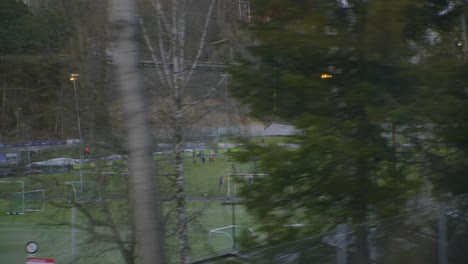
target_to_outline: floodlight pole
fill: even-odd
[[[20,111],[23,109],[21,108],[17,108],[16,115],[16,143],[18,148],[19,138],[19,131],[20,115]]]
[[[75,73],[73,73],[70,75],[70,79],[73,83],[73,86],[74,90],[75,100],[77,116],[78,129],[80,141],[82,139],[81,132],[80,122],[79,109],[77,95],[76,82],[77,78],[78,80],[79,74]]]
[[[28,135],[28,164],[31,164],[31,140],[29,132]],[[31,166],[29,166],[29,170],[28,171],[29,177],[31,177]]]
[[[16,166],[18,166],[20,161],[21,155],[21,150],[19,148],[19,133],[20,115],[20,111],[23,109],[18,107],[16,111],[16,147],[18,147],[18,149],[16,159]]]
[[[79,111],[77,92],[76,85],[76,80],[78,79],[79,75],[80,74],[74,73],[70,74],[70,79],[73,83],[74,92],[75,98],[76,109],[78,129],[80,142],[80,165],[79,169],[80,175],[80,179],[81,191],[82,189],[82,177],[83,155],[83,146],[81,130]],[[75,199],[74,203],[72,207],[72,232],[71,236],[72,264],[76,264],[77,260],[76,255],[76,207],[75,202],[76,204],[76,191],[75,193]]]
[[[70,75],[70,79],[73,83],[74,92],[75,98],[76,109],[77,119],[78,128],[80,144],[80,166],[79,170],[80,174],[80,178],[81,188],[82,188],[82,176],[83,156],[83,141],[81,131],[80,119],[79,110],[78,99],[76,85],[76,80],[78,79],[79,75],[78,73],[73,73]]]

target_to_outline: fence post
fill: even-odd
[[[438,231],[437,229],[438,237],[437,241],[438,245],[438,264],[447,264],[447,228],[446,209],[446,205],[445,201],[441,201],[439,209],[438,222]]]
[[[347,224],[340,224],[337,226],[336,233],[337,244],[336,247],[336,264],[347,264]]]

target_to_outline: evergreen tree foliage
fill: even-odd
[[[431,136],[423,139],[426,163],[436,188],[440,194],[449,192],[456,195],[466,193],[468,189],[466,173],[468,168],[466,164],[468,141],[466,137],[468,125],[468,115],[466,104],[468,97],[467,83],[466,54],[457,44],[462,42],[464,32],[459,19],[465,14],[463,10],[456,14],[456,18],[451,21],[452,29],[442,31],[436,27],[437,40],[426,47],[424,61],[422,67],[424,67],[423,76],[424,81],[419,88],[421,96],[417,105],[420,116],[424,116],[425,129],[425,133]]]
[[[413,44],[418,51],[412,62],[417,63],[418,73],[413,77],[418,80],[414,85],[417,98],[407,110],[415,118],[408,124],[413,131],[413,143],[418,145],[418,150],[422,154],[416,163],[423,164],[426,170],[426,174],[430,176],[437,195],[443,195],[448,192],[456,195],[466,193],[467,189],[466,167],[467,147],[466,133],[467,121],[466,102],[467,98],[466,45],[466,1],[429,0],[424,2],[424,8],[412,9],[410,37],[420,41]]]
[[[419,65],[410,61],[420,52],[414,43],[420,43],[425,36],[426,28],[419,23],[431,20],[442,7],[419,1],[348,1],[340,6],[333,1],[258,1],[252,1],[257,20],[249,26],[255,45],[250,48],[252,58],[241,58],[238,66],[232,69],[233,82],[230,92],[251,108],[254,116],[271,122],[281,120],[291,122],[302,132],[294,137],[299,149],[289,149],[276,146],[267,147],[250,144],[236,157],[243,161],[255,161],[261,171],[270,176],[258,180],[245,194],[248,208],[260,219],[264,219],[262,229],[272,241],[291,238],[295,233],[289,232],[288,224],[303,223],[300,234],[311,234],[343,222],[359,225],[380,217],[387,217],[396,213],[408,196],[416,190],[420,181],[410,175],[408,168],[402,161],[408,157],[398,151],[396,135],[421,117],[409,115],[409,110],[419,96]],[[365,232],[357,235],[358,263],[366,263],[369,258],[367,250],[367,236]]]
[[[12,41],[10,36],[12,35],[13,31],[13,27],[22,17],[27,16],[29,12],[26,5],[22,1],[10,0],[5,0],[0,2],[0,34],[5,37],[0,38],[0,54],[5,54],[8,50],[14,49]]]
[[[0,34],[4,37],[0,38],[0,75],[2,75],[3,103],[0,116],[1,132],[3,141],[10,140],[8,135],[12,128],[18,127],[16,115],[20,107],[22,115],[31,116],[40,113],[26,123],[36,131],[35,136],[43,138],[43,133],[50,137],[50,131],[54,130],[56,119],[57,109],[63,105],[57,106],[57,101],[61,102],[61,84],[69,73],[64,66],[64,59],[59,57],[68,42],[70,23],[62,9],[54,8],[31,10],[22,1],[12,0],[5,0],[0,2]]]
[[[22,1],[12,0],[5,0],[0,2],[0,34],[7,37],[0,38],[0,54],[4,55],[21,54],[41,54],[54,52],[58,52],[66,43],[68,37],[67,34],[69,30],[69,24],[62,10],[54,9],[42,9],[32,13]]]

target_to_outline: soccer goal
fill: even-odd
[[[213,244],[213,239],[214,239],[216,235],[221,236],[227,237],[232,244],[233,248],[235,244],[235,238],[241,234],[241,233],[248,232],[251,236],[255,235],[255,234],[252,228],[244,226],[234,225],[230,225],[228,226],[212,229],[210,230],[208,234],[210,243]]]
[[[16,208],[20,208],[23,210],[14,210],[9,212],[10,214],[18,212],[23,212],[21,213],[30,212],[39,212],[45,210],[45,189],[39,189],[37,190],[27,191],[16,193],[12,196],[14,197],[12,201],[13,204],[17,204]]]
[[[95,202],[101,200],[99,188],[97,183],[93,181],[76,181],[72,182],[66,182],[65,184],[66,188],[65,197],[67,203],[74,203]]]
[[[41,211],[45,211],[45,190],[41,189],[28,191],[25,190],[25,181],[0,181],[0,210],[5,212],[8,214],[23,214],[27,212]]]
[[[247,185],[250,185],[255,183],[256,179],[261,178],[263,178],[267,176],[267,174],[262,174],[240,173],[229,173],[225,175],[224,174],[224,178],[223,182],[226,189],[226,194],[228,198],[232,198],[237,197],[238,189],[243,187]]]

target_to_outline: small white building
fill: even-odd
[[[271,123],[271,124],[267,126],[264,130],[258,133],[257,136],[290,136],[294,135],[298,133],[298,131],[294,126],[285,124]]]

